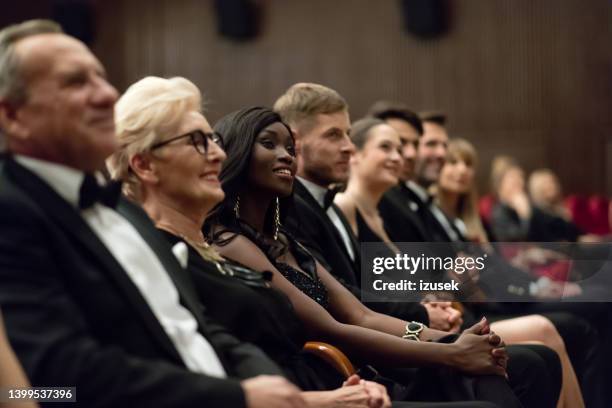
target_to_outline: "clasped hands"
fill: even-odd
[[[436,301],[424,300],[420,303],[427,309],[429,320],[429,327],[433,329],[454,333],[458,333],[463,323],[462,314],[459,310],[454,309],[452,306],[452,302],[448,301]]]
[[[486,318],[484,316],[480,321],[471,327],[465,330],[453,344],[458,348],[453,360],[452,366],[465,372],[476,374],[490,374],[501,375],[508,378],[506,370],[508,360],[508,356],[505,344],[500,336],[491,331],[490,326]]]

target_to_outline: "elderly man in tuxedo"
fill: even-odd
[[[83,43],[65,34],[53,22],[37,20],[11,26],[0,31],[0,125],[7,151],[0,173],[0,298],[9,339],[33,384],[44,386],[76,386],[77,405],[112,407],[120,405],[168,407],[304,407],[298,389],[279,376],[256,376],[282,372],[257,348],[240,342],[206,318],[187,275],[141,210],[119,199],[117,188],[99,186],[94,173],[103,167],[104,161],[116,148],[113,108],[118,94],[106,79],[102,65]]]

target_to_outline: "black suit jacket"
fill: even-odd
[[[337,214],[347,229],[355,257],[354,262],[350,257],[340,233],[331,221],[324,210],[306,188],[299,180],[294,180],[294,194],[296,217],[290,217],[286,222],[287,229],[312,252],[315,257],[338,279],[345,284],[359,287],[361,283],[360,276],[360,247],[358,241],[352,233],[350,225],[340,210],[336,207]]]
[[[77,405],[100,407],[124,405],[169,407],[206,406],[216,407],[245,406],[244,396],[238,379],[217,379],[188,371],[174,346],[139,291],[123,269],[75,209],[38,177],[8,157],[0,171],[0,300],[10,341],[34,386],[77,386]],[[159,257],[178,289],[182,303],[195,316],[202,334],[210,341],[230,376],[244,378],[263,373],[278,374],[281,370],[253,346],[241,343],[219,326],[207,320],[186,273],[180,266],[144,212],[130,203],[122,202],[118,210],[132,222]]]
[[[351,259],[339,232],[324,210],[306,188],[299,180],[295,180],[294,185],[295,216],[285,221],[285,227],[305,246],[310,250],[320,263],[353,293],[357,298],[361,298],[361,277],[360,244],[352,232],[350,225],[337,206],[335,210],[349,235],[355,256],[355,262]],[[418,303],[400,302],[382,302],[368,302],[367,306],[375,311],[391,315],[406,320],[413,320],[429,324],[429,319],[426,309]]]
[[[443,228],[431,213],[424,202],[413,192],[402,183],[386,192],[379,204],[379,210],[383,219],[389,235],[392,240],[398,242],[450,242],[450,239]]]

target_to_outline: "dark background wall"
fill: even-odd
[[[605,0],[448,0],[448,25],[447,33],[437,38],[424,40],[404,32],[399,2],[391,0],[260,0],[260,34],[252,41],[238,42],[219,36],[213,0],[104,0],[90,3],[95,10],[95,38],[93,48],[107,68],[111,80],[121,90],[144,75],[185,76],[200,86],[208,100],[208,117],[212,122],[232,110],[251,104],[270,105],[292,82],[313,81],[333,87],[348,99],[354,120],[363,115],[373,101],[383,98],[404,101],[416,110],[439,109],[449,113],[451,135],[465,137],[476,144],[481,155],[480,182],[485,189],[490,158],[501,153],[517,156],[527,170],[543,166],[551,167],[559,174],[567,192],[612,194],[612,2]]]

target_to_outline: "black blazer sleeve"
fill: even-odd
[[[216,351],[223,353],[224,358],[230,371],[228,375],[244,379],[264,374],[271,375],[284,375],[281,369],[260,349],[254,345],[240,341],[234,335],[229,333],[224,327],[211,321],[211,319],[206,319],[206,327],[209,341],[214,344]]]
[[[119,345],[99,340],[107,337],[95,335],[97,328],[90,317],[96,315],[96,310],[85,310],[75,303],[74,290],[90,291],[96,288],[75,288],[72,280],[66,279],[68,271],[61,268],[63,255],[57,248],[69,244],[64,236],[53,232],[54,226],[46,220],[44,213],[27,200],[20,200],[8,196],[5,192],[0,195],[0,301],[9,338],[33,385],[38,386],[77,386],[77,403],[68,406],[109,407],[123,406],[190,407],[196,406],[219,407],[245,407],[245,402],[241,386],[237,380],[213,378],[193,373],[158,356],[129,353]],[[113,308],[113,303],[99,304],[100,308]],[[112,331],[114,327],[104,327],[105,332]]]

